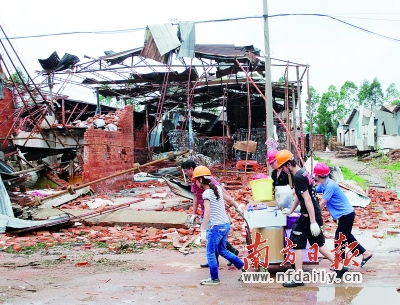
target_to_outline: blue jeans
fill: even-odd
[[[244,264],[242,260],[234,254],[226,249],[227,236],[228,236],[230,229],[230,225],[228,222],[227,224],[215,225],[208,229],[207,230],[207,245],[206,250],[207,254],[207,258],[210,270],[211,279],[215,280],[219,279],[218,272],[218,265],[216,255],[216,250],[223,257],[233,264],[237,269],[242,269]]]

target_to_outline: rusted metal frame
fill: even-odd
[[[246,158],[245,169],[245,173],[247,170],[247,165],[249,150],[248,152],[249,147],[249,143],[251,135],[251,112],[250,93],[250,86],[248,78],[246,81],[247,93],[248,111],[248,130],[247,134],[246,153]],[[249,73],[249,66],[247,66],[247,73]]]
[[[279,116],[279,114],[273,109],[272,109],[274,114],[277,118],[284,128],[286,132],[289,136],[294,147],[297,155],[302,164],[304,164],[304,161],[300,153],[296,143],[290,133],[286,125],[281,119]],[[236,61],[238,65],[242,70],[245,74],[246,76],[264,100],[266,103],[266,98],[262,91],[259,89],[257,85],[251,77],[247,74],[245,69],[242,66],[239,61],[236,60]]]
[[[83,87],[90,89],[92,89],[92,87],[77,81],[71,80],[69,80],[68,83],[71,84]],[[54,80],[63,81],[64,81],[64,79],[60,77],[54,77]],[[75,74],[74,74],[74,76],[79,76]]]
[[[300,83],[301,78],[299,76],[299,67],[296,68],[297,84],[297,93],[299,112],[299,116],[300,136],[300,144],[302,155],[305,156],[305,140],[303,127],[302,110],[301,100]],[[307,70],[306,68],[305,71]]]
[[[20,95],[21,100],[29,114],[30,117],[31,115],[31,107],[28,105],[27,104],[24,98],[16,85],[16,84],[12,78],[10,78],[16,91],[18,95],[19,97]],[[48,146],[49,148],[50,146],[47,140],[43,133],[42,135],[41,130],[39,125],[37,125],[37,121],[35,119],[33,122],[42,136]],[[3,59],[3,63],[6,70],[9,75],[11,75],[9,70]],[[40,108],[38,104],[36,102],[35,105],[39,108]],[[33,128],[31,132],[30,133],[30,137],[32,134]],[[4,45],[1,43],[1,39],[0,42],[3,46],[4,49]],[[24,144],[25,146],[26,142],[26,140]]]
[[[187,84],[187,89],[186,93],[187,97],[187,109],[188,125],[189,131],[188,129],[189,137],[189,150],[193,151],[192,143],[191,142],[190,134],[191,132],[193,137],[192,119],[191,112],[193,100],[192,101],[193,96],[190,94],[191,88],[190,89],[191,82],[191,78],[192,66],[193,58],[191,58],[191,64],[189,67],[189,74]]]
[[[37,91],[42,98],[44,102],[50,110],[54,113],[54,111],[51,106],[42,94],[41,92],[36,86],[25,67],[19,57],[13,46],[9,40],[6,34],[1,25],[0,24],[0,28],[4,35],[6,39],[7,40],[20,63],[29,79],[30,80]],[[22,79],[21,74],[20,76],[17,68],[13,62],[10,55],[2,42],[2,40],[0,40],[0,44],[1,44],[11,63],[19,77]],[[21,82],[27,91],[31,98],[33,102],[37,105],[36,99],[35,98],[25,82]],[[45,115],[44,117],[44,121],[45,120],[49,127],[51,127],[51,125],[47,119]],[[57,136],[54,131],[50,128],[50,129],[53,134],[56,139],[58,137]],[[59,139],[63,146],[64,146],[63,142]],[[7,68],[8,73],[10,74],[10,73]],[[50,147],[48,143],[46,144]]]
[[[313,132],[313,106],[311,102],[310,88],[309,85],[309,67],[308,65],[307,72],[307,89],[308,105],[310,116],[310,135],[309,139],[310,143],[309,148],[310,146],[311,165],[311,169],[313,169],[313,158],[312,158],[314,150],[313,143],[313,138],[312,140]]]
[[[31,138],[25,137],[12,138],[4,137],[0,137],[0,140],[17,140],[34,139],[43,140],[43,138],[37,137],[29,137]],[[67,146],[75,147],[79,146],[83,146],[81,145],[65,144]],[[50,142],[56,143],[60,143],[60,142],[52,140],[47,140]]]
[[[66,122],[66,124],[68,124],[73,114],[78,106],[78,103],[76,103],[75,106],[69,116]]]
[[[202,62],[203,71],[207,70],[206,69],[204,65],[204,62],[202,58],[200,58],[201,64]],[[207,74],[205,74],[206,83],[208,86],[208,81]]]
[[[116,75],[119,75],[117,76],[124,78],[122,79],[127,79],[129,78],[119,72],[114,70],[115,71],[110,71]],[[103,65],[101,60],[99,60],[100,70],[103,71]],[[107,66],[106,66],[107,68],[109,67]]]
[[[293,84],[291,85],[292,99],[292,119],[293,125],[292,123],[293,129],[293,136],[296,141],[298,141],[297,132],[297,126],[296,109],[296,105],[295,88]]]
[[[75,71],[76,73],[79,67],[80,71],[84,70],[93,65],[99,60],[95,59],[91,60],[93,61],[86,62],[76,66],[76,71]],[[89,58],[87,57],[85,56],[85,58]],[[86,64],[85,65],[85,66],[82,65]]]
[[[65,128],[65,101],[66,100],[62,99],[62,123]]]
[[[135,64],[133,67],[138,68],[148,68],[152,70],[153,72],[157,72],[158,71],[153,68],[155,67],[159,68],[163,68],[167,65],[158,64],[152,65],[148,64],[142,65],[140,66]],[[118,67],[103,69],[102,72],[111,72],[115,70],[120,70],[128,68],[131,69],[133,68],[126,65],[123,65],[123,67]],[[99,71],[101,71],[97,69],[96,70],[78,71],[74,72],[75,76],[76,74],[91,73]],[[176,64],[172,65],[171,63],[170,67],[173,68],[182,68],[182,65],[178,65]],[[229,65],[228,64],[224,65],[218,65],[221,67],[230,67],[233,65]],[[196,65],[196,64],[192,67],[200,68],[203,66],[200,64]],[[66,72],[57,72],[58,75],[66,74]],[[217,66],[217,63],[212,65]],[[281,66],[285,66],[287,65],[283,65]],[[140,75],[139,72],[138,75]]]
[[[285,87],[284,91],[285,97],[285,110],[286,122],[289,132],[291,129],[290,122],[290,118],[289,111],[290,113],[289,105],[289,101],[288,82],[289,66],[287,66],[285,70]],[[287,144],[286,142],[287,149],[291,150],[290,145],[290,140],[288,136],[287,138]]]
[[[75,119],[76,120],[78,120],[83,114],[87,109],[89,105],[86,105],[81,111]]]
[[[61,94],[59,93],[62,92],[66,87],[67,83],[70,83],[70,79],[72,78],[72,74],[70,73],[69,73],[66,78],[62,80],[62,84],[55,94],[54,93],[53,97],[56,101],[57,97]],[[53,78],[53,82],[54,80],[54,74],[52,76]]]
[[[153,72],[157,72],[157,70],[153,68],[153,66],[148,63],[145,57],[139,56],[139,58],[141,58],[146,67],[147,67],[153,71]],[[160,66],[163,67],[165,67],[165,65]],[[136,65],[135,67],[137,67]]]
[[[280,61],[280,62],[284,62],[285,64],[284,66],[288,65],[287,64],[295,66],[299,66],[306,67],[308,66],[305,64],[298,63],[286,60],[274,58],[271,58],[271,60]],[[261,57],[259,58],[263,58],[265,57]]]

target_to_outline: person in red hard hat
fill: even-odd
[[[329,178],[330,172],[329,166],[323,163],[317,163],[314,168],[313,172],[317,186],[316,189],[317,193],[323,193],[320,203],[321,209],[326,205],[327,208],[334,221],[338,223],[338,226],[335,233],[335,240],[339,240],[339,234],[342,233],[346,238],[343,244],[348,243],[357,242],[356,238],[352,235],[352,229],[355,217],[354,209],[348,199],[335,181]],[[359,242],[353,251],[358,250],[360,255],[362,255],[361,266],[362,267],[366,264],[369,259],[372,258],[373,254],[365,249]],[[345,255],[345,250],[342,255],[343,259]]]
[[[290,215],[300,204],[300,216],[293,226],[290,236],[290,240],[295,244],[294,250],[295,254],[295,267],[296,271],[302,269],[303,261],[303,251],[306,247],[308,241],[312,246],[315,242],[319,246],[319,250],[333,265],[334,261],[334,256],[328,247],[325,243],[325,238],[322,231],[323,222],[320,207],[317,200],[314,188],[313,180],[311,176],[304,168],[300,168],[296,162],[292,153],[287,150],[281,150],[276,155],[277,168],[281,168],[288,174],[292,174],[295,193],[294,205],[289,209],[284,209],[283,212]],[[303,286],[304,282],[291,281],[283,283],[283,287],[292,287]],[[337,277],[341,278],[349,269],[343,266],[339,263],[340,270],[336,270]]]

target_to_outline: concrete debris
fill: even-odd
[[[394,149],[387,153],[387,155],[391,160],[395,161],[399,161],[400,159],[400,149]]]

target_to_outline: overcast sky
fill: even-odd
[[[0,22],[9,37],[63,32],[112,30],[143,27],[149,24],[157,24],[181,21],[192,21],[262,15],[263,9],[263,0],[204,0],[200,1],[180,0],[148,0],[144,1],[124,0],[103,1],[81,0],[58,1],[52,0],[14,0],[3,3],[0,12]],[[379,78],[384,90],[392,81],[400,88],[400,41],[393,41],[372,35],[325,17],[303,16],[286,16],[269,18],[271,56],[277,58],[310,65],[310,83],[321,93],[327,90],[328,86],[332,84],[339,87],[348,79],[359,85],[365,80],[371,81],[375,77]],[[380,34],[400,39],[400,0],[337,0],[333,1],[311,0],[268,0],[268,15],[284,13],[308,13],[327,14]],[[11,40],[22,60],[31,73],[41,69],[37,59],[48,57],[53,51],[57,51],[60,57],[66,52],[77,55],[82,61],[84,54],[95,57],[104,55],[103,50],[123,51],[143,45],[144,30],[120,34],[83,34]],[[247,45],[252,44],[264,52],[263,19],[248,20],[201,24],[196,25],[196,42]],[[273,80],[283,74],[282,70],[274,73]]]

